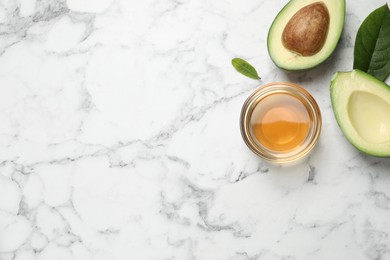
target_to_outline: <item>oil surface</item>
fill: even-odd
[[[300,146],[305,140],[308,134],[311,121],[310,116],[304,104],[297,98],[291,95],[282,93],[277,93],[267,96],[258,102],[252,113],[250,123],[250,131],[252,136],[258,143],[272,151],[285,152],[292,150]]]

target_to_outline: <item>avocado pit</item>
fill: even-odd
[[[324,45],[327,37],[329,26],[330,18],[328,9],[323,2],[317,2],[312,4],[311,4],[304,7],[294,14],[285,27],[282,34],[282,42],[284,47],[303,56],[312,56],[320,51]]]

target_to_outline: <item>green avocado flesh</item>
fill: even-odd
[[[279,13],[276,17],[271,26],[268,34],[267,45],[269,54],[274,63],[280,68],[287,70],[303,70],[312,68],[322,63],[329,57],[336,47],[343,30],[345,17],[345,0],[291,0]],[[289,46],[284,39],[284,34],[286,26],[290,24],[292,20],[296,21],[292,27],[297,34],[300,34],[304,31],[308,31],[310,27],[316,34],[323,29],[325,31],[321,46],[318,51],[309,55],[297,52],[295,48],[288,48]],[[323,5],[328,14],[328,22],[326,28],[305,26],[311,24],[315,26],[317,20],[315,20],[317,16],[312,12],[312,18],[308,18],[307,12],[302,15],[300,19],[292,19],[297,14],[309,6],[310,5]],[[290,41],[297,45],[309,45],[305,42],[308,37],[304,36],[300,38],[294,38],[296,34],[291,34]],[[311,37],[314,42],[317,37]],[[314,34],[308,33],[309,36]]]
[[[355,70],[351,72],[339,72],[334,75],[331,82],[331,99],[334,113],[337,121],[344,134],[351,144],[361,151],[373,156],[386,157],[390,157],[390,86],[370,75],[359,70]]]

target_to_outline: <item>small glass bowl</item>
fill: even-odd
[[[240,123],[241,133],[244,141],[249,148],[258,156],[267,161],[278,164],[294,163],[305,157],[315,146],[318,140],[321,130],[322,122],[321,113],[317,103],[307,90],[297,85],[291,83],[277,82],[262,86],[253,92],[247,99],[243,105],[241,113]],[[310,120],[307,121],[308,127],[306,136],[301,143],[294,148],[286,151],[274,150],[261,144],[263,143],[255,137],[251,128],[251,120],[254,109],[267,97],[274,94],[285,94],[294,97],[300,101],[308,113]]]

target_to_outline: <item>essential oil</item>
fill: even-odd
[[[268,84],[257,89],[247,98],[243,105],[241,112],[240,123],[241,133],[244,141],[251,150],[260,157],[270,162],[281,164],[294,163],[305,157],[314,147],[318,140],[321,130],[322,123],[320,110],[316,102],[309,92],[296,84],[280,82]]]
[[[309,132],[310,123],[311,119],[306,107],[299,99],[289,94],[283,93],[276,93],[267,96],[258,102],[252,113],[250,121],[250,131],[255,140],[268,149],[273,151],[284,152],[292,150],[300,146],[305,140]]]

